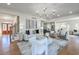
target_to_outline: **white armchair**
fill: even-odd
[[[49,37],[49,33],[45,33],[45,36],[48,37]]]
[[[48,48],[46,47],[48,47],[47,42],[47,38],[42,38],[44,39],[33,40],[32,43],[32,54],[35,55],[42,55],[44,52],[46,56],[48,52]]]
[[[24,34],[24,40],[28,40],[28,35],[26,34]]]
[[[22,33],[16,33],[18,34],[13,34],[11,37],[12,41],[17,40],[22,40],[23,36],[22,37]]]
[[[54,34],[54,31],[50,31],[50,34]]]

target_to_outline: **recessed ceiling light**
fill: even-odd
[[[11,5],[11,3],[7,3],[7,5]]]
[[[72,14],[72,11],[69,11],[69,14]]]
[[[55,15],[55,13],[52,14]]]
[[[54,12],[57,10],[52,10]]]
[[[36,11],[36,13],[39,13],[39,11]]]
[[[43,8],[44,13],[47,9],[48,8]]]

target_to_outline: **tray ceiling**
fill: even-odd
[[[35,16],[36,16],[46,19],[53,19],[67,16],[72,15],[78,14],[79,12],[79,3],[11,3],[11,5],[7,5],[6,3],[1,4],[3,3],[0,3],[0,10],[2,8],[3,9],[13,11],[19,12],[32,15]]]

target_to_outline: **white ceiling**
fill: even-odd
[[[0,3],[0,10],[1,8],[4,9],[12,11],[15,11],[23,13],[28,14],[35,16],[41,17],[47,19],[52,19],[56,18],[63,17],[71,15],[74,15],[79,13],[79,3],[11,3],[11,5],[7,5],[6,3],[1,4],[3,3]],[[70,12],[70,13],[69,14],[69,12]]]

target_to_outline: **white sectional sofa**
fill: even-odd
[[[32,45],[31,49],[32,47],[32,55],[44,55],[42,54],[47,55],[57,55],[60,49],[61,49],[65,46],[67,45],[67,41],[65,40],[59,40],[52,38],[39,35],[24,35],[24,40],[28,40],[28,42]],[[27,43],[27,42],[26,41],[26,43]]]

